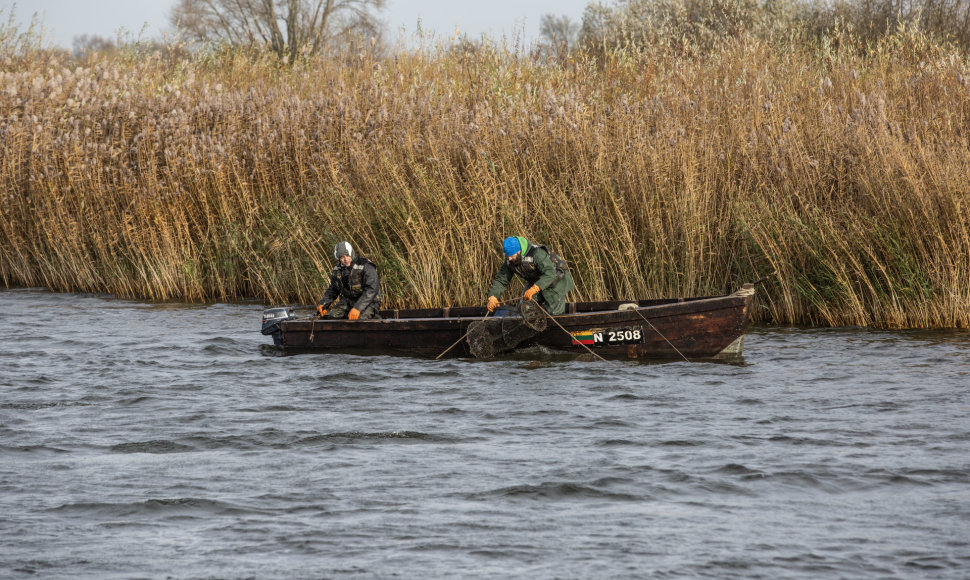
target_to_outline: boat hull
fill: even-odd
[[[517,348],[537,346],[573,353],[591,353],[606,358],[698,359],[737,356],[741,354],[744,334],[749,326],[754,289],[751,284],[730,295],[711,297],[630,302],[570,303],[567,313],[553,317],[544,331],[522,342]],[[436,357],[447,351],[446,356],[469,356],[469,348],[464,338],[471,324],[486,317],[482,307],[400,311],[383,311],[381,320],[350,321],[315,318],[291,318],[281,321],[274,336],[275,343],[287,351],[340,351],[379,354],[401,354]]]

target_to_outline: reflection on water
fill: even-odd
[[[464,577],[963,578],[970,567],[970,463],[970,332],[889,332],[854,329],[755,328],[747,338],[744,358],[733,362],[602,363],[537,351],[490,361],[412,359],[398,356],[312,355],[281,356],[259,332],[261,305],[154,305],[95,296],[19,290],[0,292],[0,321],[10,334],[0,353],[0,505],[5,524],[0,529],[0,577],[89,578],[171,577],[258,578]]]

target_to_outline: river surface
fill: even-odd
[[[148,304],[102,296],[0,290],[0,323],[6,334],[0,353],[0,578],[184,579],[453,578],[969,578],[970,574],[970,331],[890,332],[856,329],[754,328],[748,336],[743,359],[732,363],[609,363],[527,357],[487,362],[356,355],[280,355],[259,332],[262,305]]]

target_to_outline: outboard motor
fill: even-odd
[[[281,323],[291,317],[289,309],[285,307],[265,309],[263,312],[261,333],[264,335],[272,335],[274,340],[274,344],[278,346],[282,346],[282,340]]]

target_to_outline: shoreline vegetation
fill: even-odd
[[[916,28],[898,27],[872,43],[843,30],[819,37],[799,32],[724,37],[712,51],[651,42],[540,60],[494,43],[385,50],[363,48],[281,62],[269,54],[231,49],[196,53],[128,50],[79,62],[60,52],[3,42],[0,66],[0,280],[5,287],[43,286],[55,291],[101,292],[148,300],[223,301],[257,297],[270,303],[315,303],[327,285],[334,242],[346,239],[380,266],[387,308],[483,304],[506,235],[521,235],[552,248],[567,260],[577,284],[570,301],[722,294],[767,275],[754,319],[766,323],[904,328],[970,327],[970,56],[961,46],[933,39]]]

